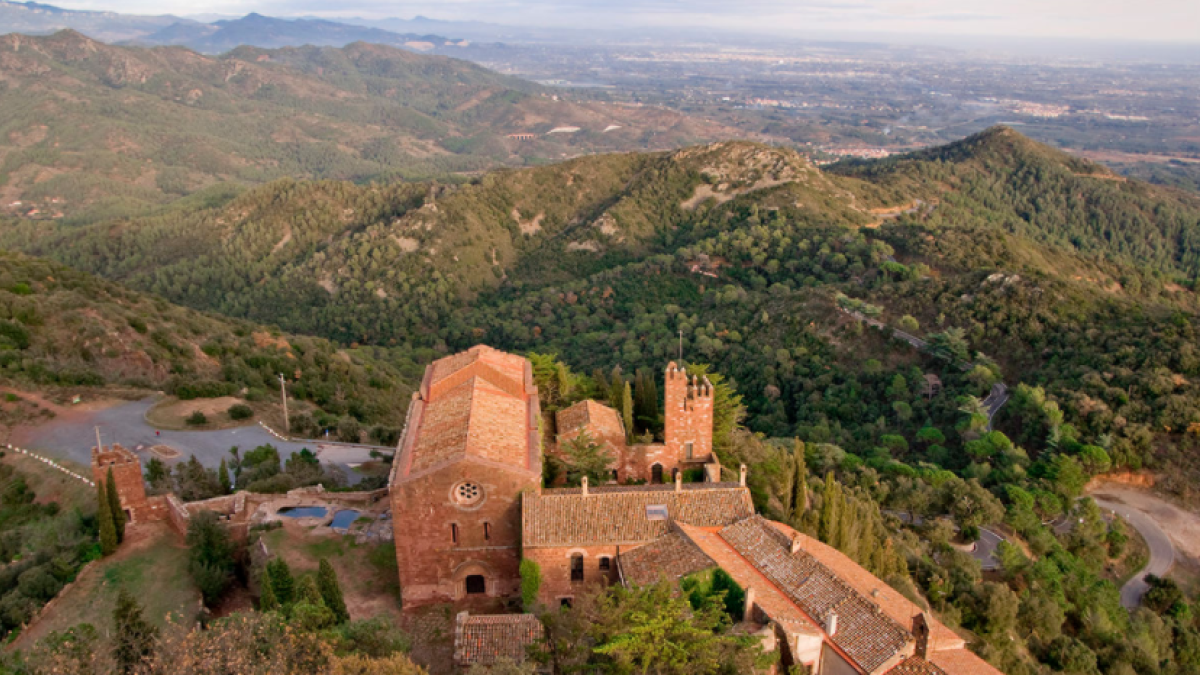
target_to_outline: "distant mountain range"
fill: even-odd
[[[243,46],[214,58],[182,48],[145,48],[105,45],[70,30],[47,36],[0,35],[0,212],[38,218],[98,217],[133,213],[221,183],[252,185],[284,177],[355,180],[392,176],[415,178],[530,164],[589,153],[678,147],[688,143],[740,135],[736,130],[665,109],[566,100],[561,93],[463,61],[359,42],[343,48],[305,46],[271,50]]]
[[[23,3],[0,0],[0,33],[48,34],[65,29],[75,30],[97,40],[109,43],[148,46],[173,45],[185,46],[199,52],[213,54],[226,52],[240,46],[271,48],[308,45],[341,47],[356,42],[367,42],[427,52],[439,47],[453,46],[461,42],[425,31],[401,33],[356,22],[345,23],[313,18],[285,19],[269,17],[254,13],[244,17],[205,22],[170,15],[144,16],[105,12],[72,10],[31,2]],[[434,25],[444,28],[454,25],[446,22],[419,21],[407,22],[395,20],[398,25]]]

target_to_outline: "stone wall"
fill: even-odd
[[[540,474],[465,461],[453,464],[432,473],[393,486],[391,498],[394,534],[405,609],[428,604],[458,600],[464,596],[466,576],[479,575],[486,579],[486,595],[492,597],[510,597],[519,593],[520,530],[520,496],[523,491],[540,487]],[[456,489],[467,482],[482,490],[480,502],[464,505],[456,496]]]
[[[665,415],[664,439],[667,453],[675,457],[677,464],[693,462],[704,464],[712,454],[713,389],[707,378],[689,378],[685,371],[672,362],[666,369],[664,389]]]
[[[121,506],[127,513],[132,522],[137,522],[138,513],[147,513],[145,508],[147,499],[143,474],[140,460],[134,453],[117,444],[106,447],[92,448],[92,459],[91,463],[94,482],[101,483],[107,480],[108,471],[112,472]]]
[[[557,606],[563,598],[571,598],[583,591],[586,587],[597,584],[609,584],[617,580],[617,560],[618,552],[631,550],[637,546],[598,545],[594,546],[564,547],[545,547],[527,548],[523,551],[524,557],[537,563],[541,571],[542,581],[539,591],[539,601],[549,607]],[[570,575],[572,555],[583,555],[583,569],[584,573],[582,581],[572,581]],[[600,560],[603,556],[609,558],[609,571],[600,570]]]

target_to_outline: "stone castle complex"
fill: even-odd
[[[530,362],[518,356],[481,346],[431,363],[411,405],[390,478],[392,512],[404,608],[451,602],[467,607],[473,598],[519,598],[521,560],[535,561],[541,569],[540,602],[550,606],[568,602],[590,584],[647,584],[665,577],[674,580],[720,566],[746,591],[744,626],[760,636],[766,649],[779,651],[781,673],[798,664],[822,675],[996,675],[1000,673],[966,648],[965,640],[841,553],[782,524],[756,516],[742,467],[738,481],[725,482],[712,447],[713,387],[705,378],[690,378],[673,363],[666,366],[664,443],[632,445],[616,410],[589,400],[559,411],[553,421],[543,420]],[[456,656],[460,663],[487,663],[538,637],[527,615],[477,616],[461,613],[456,632]],[[542,488],[544,454],[585,433],[613,456],[611,484],[570,488]],[[683,471],[701,468],[706,482],[683,483]],[[558,430],[543,434],[547,421]]]
[[[618,412],[596,401],[582,401],[544,420],[529,360],[481,345],[431,363],[413,399],[393,463],[389,493],[404,610],[445,602],[469,609],[478,600],[520,598],[522,560],[536,561],[542,577],[538,601],[548,606],[568,603],[588,586],[598,584],[648,585],[664,578],[673,581],[720,567],[746,592],[742,628],[761,638],[764,649],[779,653],[778,673],[801,665],[816,675],[1001,675],[970,651],[962,638],[837,550],[755,512],[742,466],[735,481],[726,482],[712,446],[714,387],[704,378],[689,378],[674,362],[666,367],[664,443],[631,445]],[[273,495],[237,494],[184,505],[173,495],[146,496],[137,455],[116,445],[92,451],[95,482],[105,481],[110,468],[123,506],[132,523],[166,519],[183,534],[191,514],[202,510],[217,511],[237,535],[245,536],[248,514]],[[457,615],[454,658],[459,665],[492,664],[501,656],[521,660],[525,646],[542,639],[541,623],[530,615],[472,615],[466,610]],[[547,454],[585,433],[613,457],[609,484],[544,489],[542,466]],[[683,482],[687,471],[705,482]]]

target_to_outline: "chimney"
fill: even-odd
[[[676,470],[675,475],[675,492],[682,492],[682,471]]]
[[[915,656],[923,659],[927,658],[930,629],[927,621],[926,614],[923,612],[913,617],[913,622],[912,633],[915,639]]]
[[[833,637],[836,635],[838,627],[838,617],[836,612],[830,612],[825,623],[825,630],[829,637]]]
[[[790,549],[790,553],[794,555],[798,553],[802,549],[803,545],[802,544],[801,535],[798,533],[792,537],[791,542]]]
[[[753,615],[753,608],[755,600],[755,593],[753,587],[748,587],[745,589],[744,598],[745,598],[744,607],[743,621],[748,622],[752,621]]]
[[[744,464],[740,464],[740,487],[746,487],[747,471],[747,466]]]
[[[588,496],[589,492],[588,477],[583,475],[581,484],[583,496]]]

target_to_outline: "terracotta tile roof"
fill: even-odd
[[[950,675],[1003,675],[1003,673],[969,650],[970,649],[949,649],[928,654],[928,659],[935,665]]]
[[[559,434],[564,434],[592,423],[596,423],[623,429],[623,423],[617,411],[610,407],[592,400],[584,400],[557,412],[556,417],[557,430]]]
[[[894,621],[904,627],[911,627],[914,618],[923,611],[922,609],[838,550],[803,534],[784,524],[774,521],[766,521],[782,534],[788,543],[796,536],[801,537],[803,550],[831,570],[835,570],[838,577],[879,607]],[[947,627],[931,617],[927,617],[930,633],[928,647],[929,652],[945,649],[960,649],[966,646],[965,640]]]
[[[526,359],[483,347],[477,348],[436,361],[428,367],[419,393],[414,399],[400,446],[395,474],[400,480],[431,470],[467,456],[486,462],[538,472],[540,457],[537,441],[538,404],[536,387],[532,385],[531,374]]]
[[[589,486],[589,494],[621,492],[673,492],[675,488],[674,482],[665,484],[611,485]],[[715,483],[710,482],[690,483],[682,483],[681,488],[686,491],[720,489],[740,489],[739,483],[730,481]],[[544,495],[555,495],[582,494],[582,489],[578,487],[571,488],[550,488],[542,490]]]
[[[906,659],[887,671],[887,675],[947,675],[946,672],[937,666],[922,658],[914,656]]]
[[[794,554],[790,550],[790,540],[761,517],[755,516],[729,526],[720,531],[719,535],[785,594],[812,619],[825,626],[831,614],[837,614],[837,630],[831,641],[839,647],[866,672],[873,672],[914,642],[910,632],[813,556],[802,550]]]
[[[715,532],[696,527],[681,524],[677,527],[690,540],[735,580],[743,589],[754,588],[755,602],[770,619],[784,625],[790,632],[811,635],[820,635],[821,631],[812,620],[803,613],[795,603]]]
[[[533,614],[491,615],[470,615],[465,611],[458,615],[456,622],[454,659],[457,664],[467,666],[474,664],[491,665],[501,658],[507,658],[519,663],[526,660],[526,648],[543,640],[545,636],[544,627]]]
[[[664,578],[676,582],[683,577],[715,567],[716,563],[689,539],[678,532],[672,532],[627,553],[622,553],[617,560],[623,582],[638,585],[650,585]]]
[[[693,525],[711,527],[724,526],[753,515],[753,506],[748,489],[739,486],[729,487],[724,484],[688,484],[694,486],[676,493],[673,485],[634,489],[623,488],[591,489],[585,497],[580,490],[546,490],[541,494],[527,493],[523,501],[523,544],[528,547],[546,546],[561,547],[607,544],[628,544],[647,543],[669,532],[672,520]],[[666,506],[669,519],[653,520],[647,517],[647,506]]]

